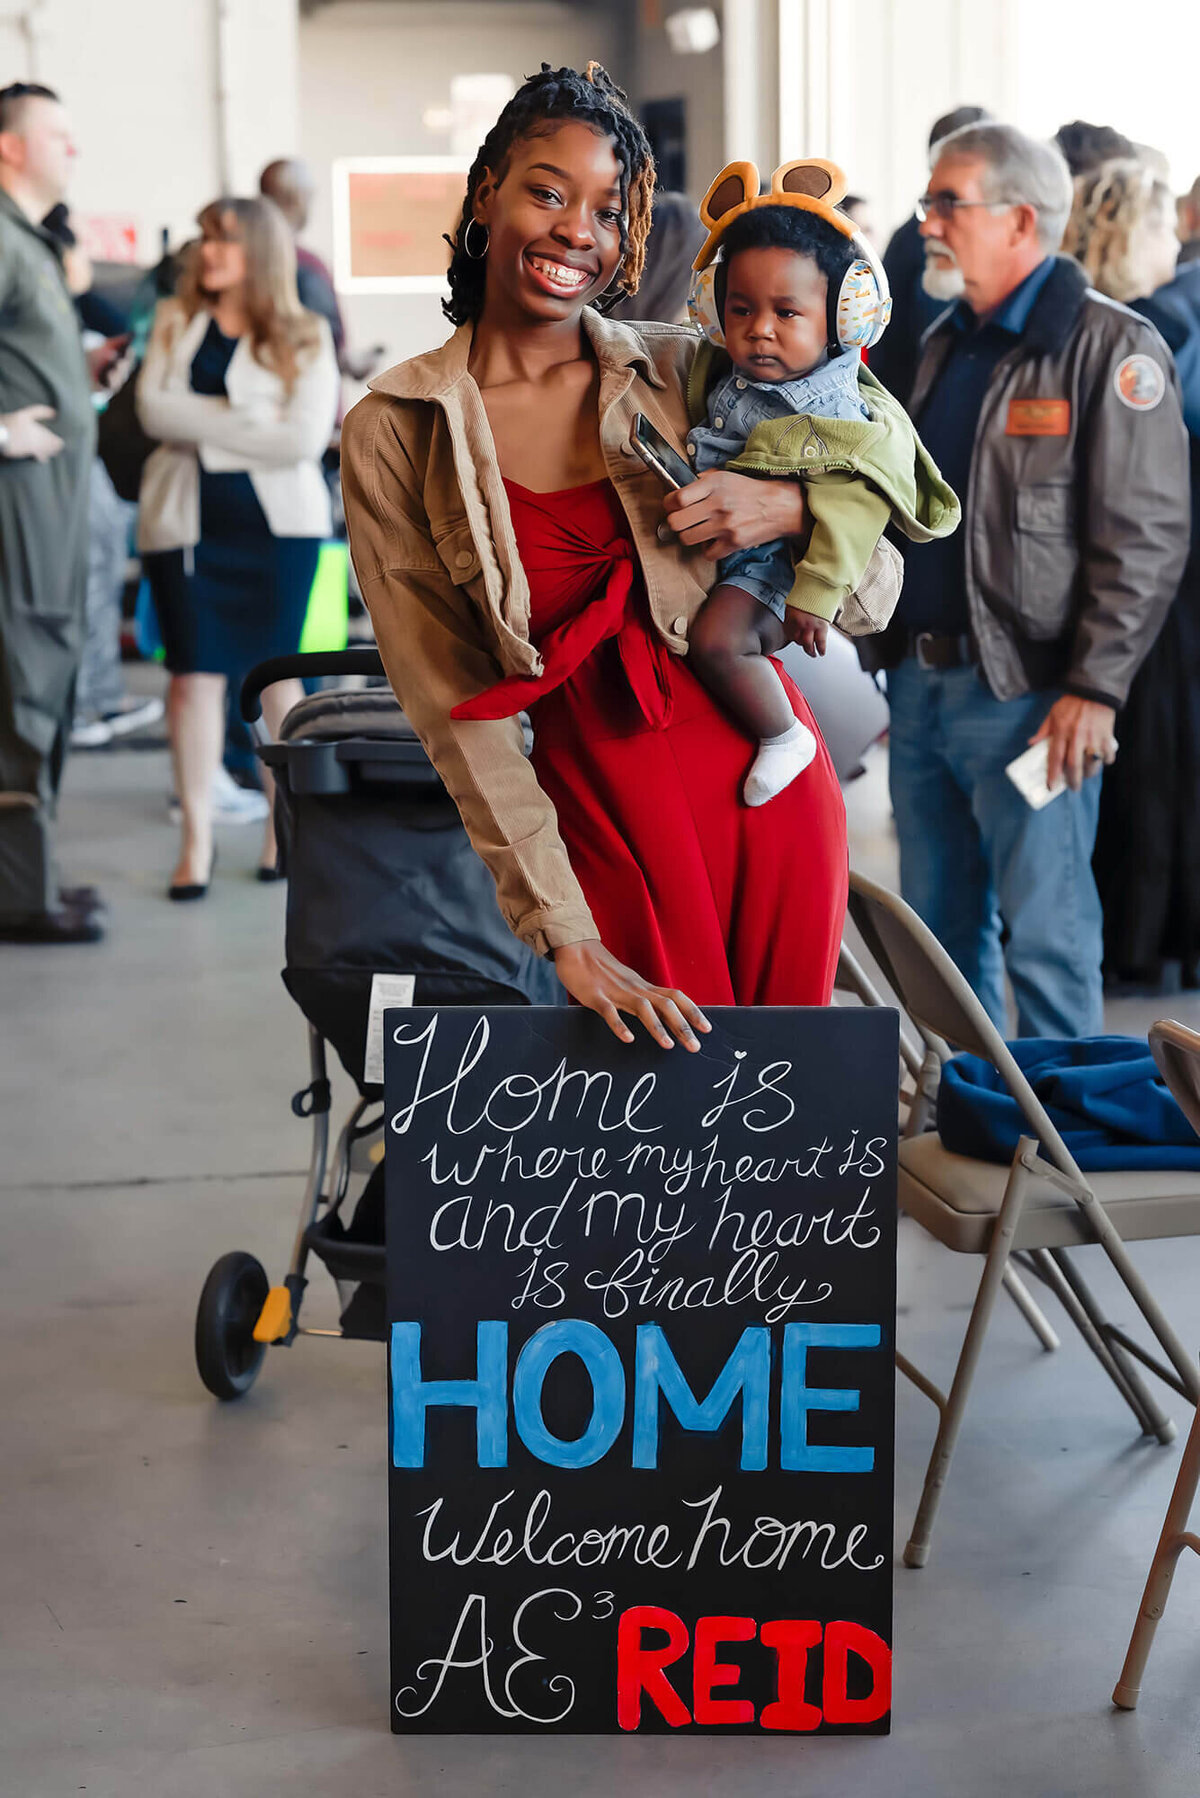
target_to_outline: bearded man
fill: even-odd
[[[1090,289],[1078,263],[1056,254],[1073,198],[1069,173],[1059,151],[1003,124],[984,123],[963,127],[937,143],[928,191],[918,203],[929,293],[951,304],[926,334],[909,407],[923,440],[965,507],[961,530],[936,544],[905,545],[905,584],[893,624],[872,643],[874,665],[889,669],[891,793],[899,837],[902,892],[950,952],[1003,1033],[1007,1019],[1005,973],[1014,989],[1019,1034],[1071,1038],[1102,1029],[1101,912],[1091,868],[1102,768],[1116,753],[1116,715],[1177,589],[1189,542],[1189,471],[1178,383],[1169,351],[1150,323]],[[1045,787],[1067,789],[1036,810],[1004,771],[1028,746],[1046,743]]]

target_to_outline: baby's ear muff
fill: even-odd
[[[693,263],[693,269],[701,270],[714,258],[722,233],[730,222],[757,202],[759,195],[759,172],[752,162],[735,162],[726,166],[713,181],[699,208],[699,217],[710,234]]]
[[[892,302],[888,280],[882,264],[860,234],[855,233],[851,240],[854,258],[844,276],[830,312],[830,338],[841,350],[868,349],[878,342],[891,318]]]
[[[688,308],[691,319],[707,340],[718,348],[725,348],[725,339],[721,319],[721,302],[725,271],[723,254],[718,253],[716,259],[694,272],[688,299]]]

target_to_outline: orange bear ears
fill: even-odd
[[[760,206],[785,205],[815,213],[851,240],[855,235],[854,223],[836,207],[846,193],[846,175],[835,163],[819,158],[806,158],[783,164],[773,172],[769,191],[761,194],[759,171],[754,163],[743,161],[731,163],[714,179],[701,204],[698,215],[710,234],[692,265],[699,272],[713,260],[725,231],[735,218]]]

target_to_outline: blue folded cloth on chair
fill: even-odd
[[[1074,1040],[1022,1039],[1009,1043],[1009,1049],[1082,1170],[1200,1169],[1200,1141],[1161,1078],[1144,1038],[1104,1036]],[[1032,1133],[1030,1126],[993,1065],[973,1055],[960,1053],[943,1067],[937,1106],[937,1129],[945,1147],[953,1152],[995,1162],[1011,1162],[1020,1135]]]

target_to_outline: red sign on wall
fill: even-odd
[[[138,263],[138,222],[132,215],[103,214],[99,215],[72,215],[72,222],[80,242],[92,261],[131,264]]]

